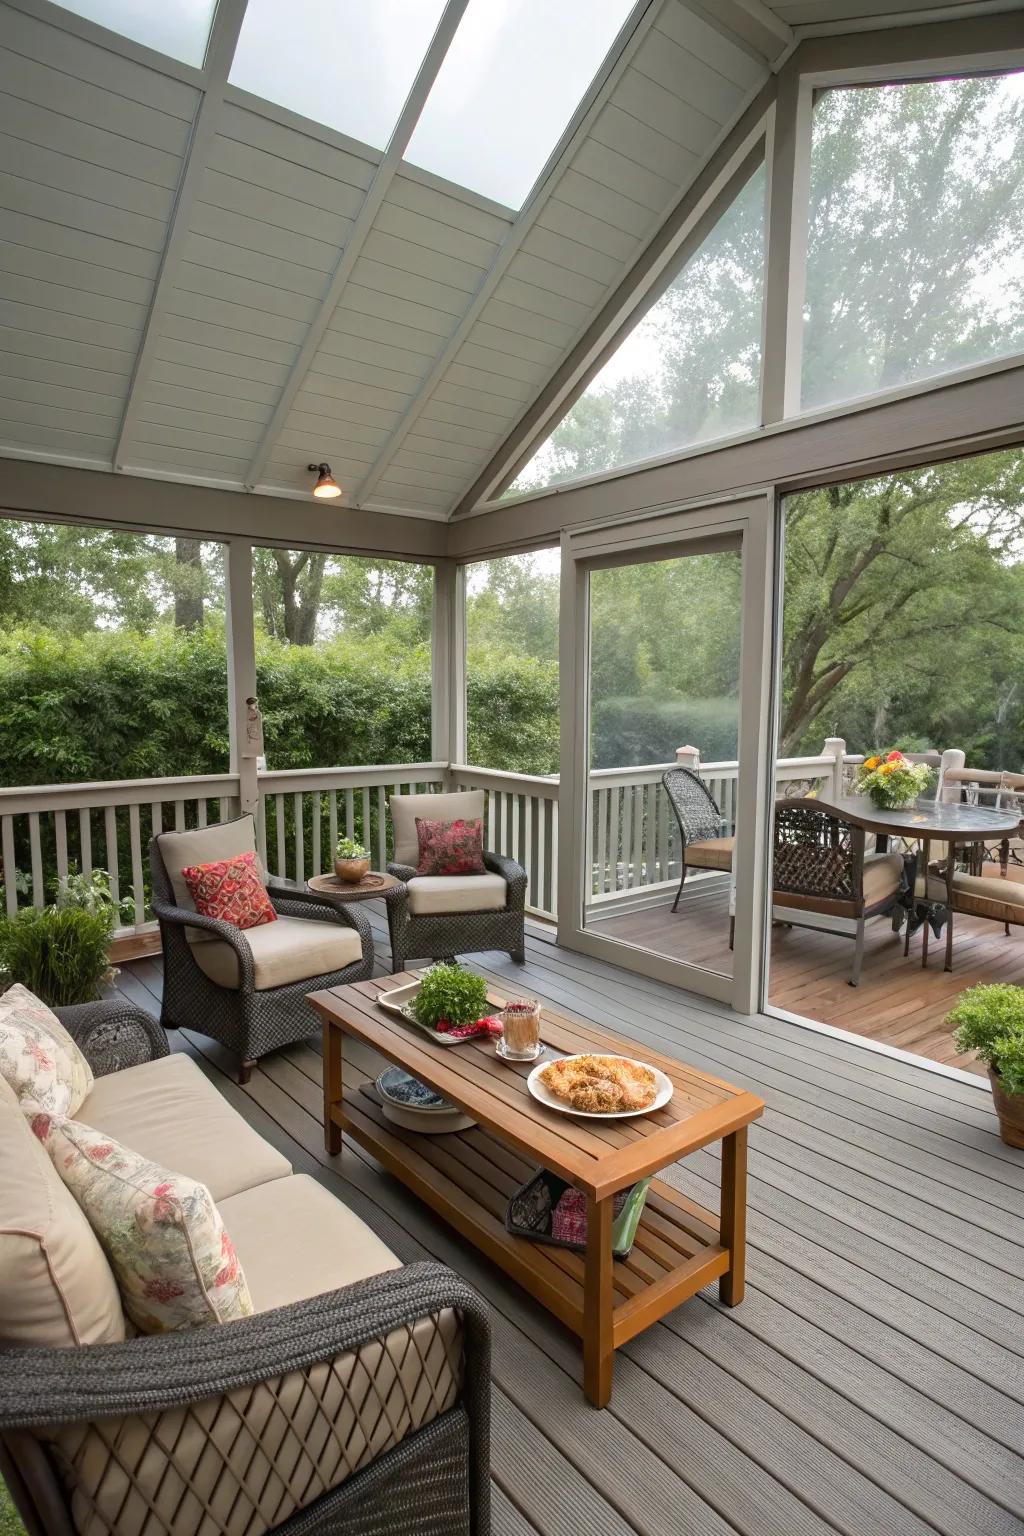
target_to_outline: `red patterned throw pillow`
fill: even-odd
[[[458,819],[451,821],[439,821],[416,818],[416,825],[419,850],[419,861],[416,873],[421,876],[484,874],[486,870],[483,859],[481,819]]]
[[[243,931],[275,921],[277,916],[258,872],[255,853],[250,851],[231,858],[184,868],[182,872],[197,911],[202,915],[222,920]]]

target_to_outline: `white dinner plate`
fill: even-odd
[[[667,1104],[673,1096],[673,1084],[669,1077],[658,1069],[636,1058],[629,1058],[603,1052],[580,1053],[606,1055],[609,1060],[632,1061],[645,1067],[653,1073],[655,1079],[656,1095],[652,1103],[643,1109],[604,1112],[577,1110],[549,1091],[539,1076],[551,1062],[542,1062],[533,1068],[527,1079],[527,1086],[532,1096],[547,1107],[562,1113],[585,1118],[607,1119],[632,1117],[651,1113]],[[577,1056],[571,1055],[562,1059],[569,1061],[576,1060]]]

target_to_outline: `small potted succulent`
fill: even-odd
[[[1002,1140],[1011,1147],[1024,1148],[1024,987],[1008,984],[977,985],[962,993],[946,1021],[955,1027],[954,1042],[959,1052],[974,1051],[988,1067]]]
[[[347,883],[356,884],[367,874],[370,868],[370,857],[366,848],[351,838],[345,837],[339,840],[335,851],[334,868],[338,877]]]

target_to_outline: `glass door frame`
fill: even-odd
[[[559,804],[558,943],[567,948],[696,992],[750,1014],[760,1008],[767,928],[766,890],[769,853],[769,789],[773,744],[773,725],[776,510],[773,488],[733,496],[659,506],[614,519],[562,531],[560,645],[561,762]],[[645,563],[737,545],[742,554],[737,811],[738,837],[734,856],[735,926],[732,976],[717,973],[599,934],[583,924],[589,860],[590,624],[590,574],[613,565]]]

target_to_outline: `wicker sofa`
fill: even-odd
[[[0,1091],[0,1467],[31,1536],[314,1536],[406,1536],[487,1536],[489,1529],[489,1333],[483,1304],[455,1274],[435,1263],[402,1264],[365,1224],[312,1178],[294,1173],[285,1158],[253,1131],[185,1055],[168,1055],[164,1031],[148,1016],[117,1002],[60,1010],[60,1017],[90,1061],[97,1081],[76,1117],[211,1188],[245,1271],[256,1312],[241,1321],[163,1335],[129,1337],[104,1252],[3,1080]]]

